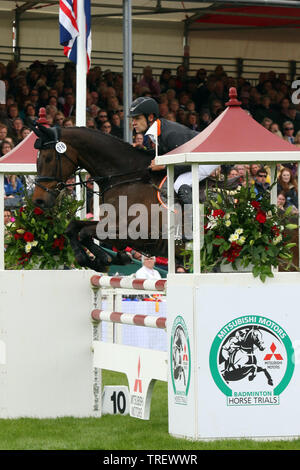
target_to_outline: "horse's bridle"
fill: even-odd
[[[56,161],[55,176],[37,176],[35,180],[35,184],[46,192],[57,196],[57,192],[60,192],[66,185],[63,180],[62,173],[62,157],[63,157],[70,161],[74,167],[74,173],[79,169],[80,169],[78,165],[68,156],[66,152],[58,152],[56,146],[59,141],[58,137],[56,140],[51,140],[41,143],[39,150],[51,149],[55,149],[55,159]],[[52,189],[48,188],[40,183],[47,182],[53,182],[57,182],[56,188]]]

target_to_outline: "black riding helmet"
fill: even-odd
[[[129,117],[135,117],[133,116],[143,115],[147,116],[152,113],[153,113],[156,118],[160,117],[159,116],[159,107],[157,103],[153,98],[149,97],[140,97],[135,100],[132,103],[129,110]]]

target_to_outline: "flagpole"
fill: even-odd
[[[86,46],[86,25],[84,5],[84,0],[78,0],[77,5],[77,22],[79,33],[77,37],[77,54],[76,77],[76,126],[86,126],[86,93],[87,95],[86,86],[87,65]],[[81,185],[77,184],[76,187],[76,197],[78,201],[82,199]],[[81,211],[81,216],[85,217],[86,213],[85,206]],[[79,177],[77,174],[76,179],[76,183],[79,183]]]
[[[86,126],[86,82],[87,68],[86,45],[86,27],[84,5],[84,0],[78,0],[77,5],[77,21],[79,32],[77,39],[77,55],[76,78],[76,126]]]

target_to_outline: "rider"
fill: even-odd
[[[129,115],[132,119],[133,128],[138,133],[148,134],[153,142],[154,138],[151,132],[151,127],[159,117],[159,107],[156,101],[150,97],[140,97],[133,101],[129,110]],[[158,138],[158,155],[162,155],[173,150],[177,147],[182,145],[198,135],[197,132],[181,124],[161,118],[160,120],[160,134]],[[192,204],[192,181],[190,167],[185,165],[175,166],[174,172],[175,177],[174,189],[183,204]],[[219,165],[199,165],[199,182],[210,175]],[[151,161],[151,169],[154,171],[164,170],[165,166],[159,165],[155,165],[155,160]]]

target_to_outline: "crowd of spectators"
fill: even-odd
[[[227,74],[220,64],[211,72],[201,67],[196,73],[190,74],[183,65],[179,65],[174,73],[168,68],[163,69],[158,77],[153,75],[151,66],[146,66],[141,72],[141,76],[133,76],[133,100],[140,96],[151,96],[157,100],[161,117],[181,123],[199,132],[203,130],[224,111],[230,87],[236,87],[242,108],[272,133],[298,147],[300,146],[300,107],[292,102],[291,96],[294,91],[285,74],[272,71],[261,72],[254,83],[242,77],[235,78]],[[66,127],[75,125],[76,97],[76,68],[70,61],[60,68],[52,60],[48,60],[45,64],[35,60],[27,69],[19,69],[15,62],[0,63],[0,79],[6,83],[6,104],[0,104],[0,158],[10,151],[30,133],[30,126],[36,122],[41,107],[45,107],[47,120],[50,126]],[[86,125],[122,139],[124,114],[123,107],[123,74],[107,70],[103,71],[100,66],[95,66],[88,73],[87,82]],[[285,197],[284,206],[293,205],[295,211],[298,211],[297,184],[297,166],[293,164],[278,165],[280,205]],[[225,170],[230,176],[239,175],[244,179],[247,172],[257,191],[263,190],[270,181],[268,168],[262,168],[258,165],[237,165],[221,168],[221,175]],[[5,183],[6,207],[11,207],[21,199],[26,181],[22,175],[15,177],[6,176]],[[142,148],[146,147],[142,134],[136,134],[132,145]],[[267,174],[264,182],[264,176],[257,175],[257,170]]]

